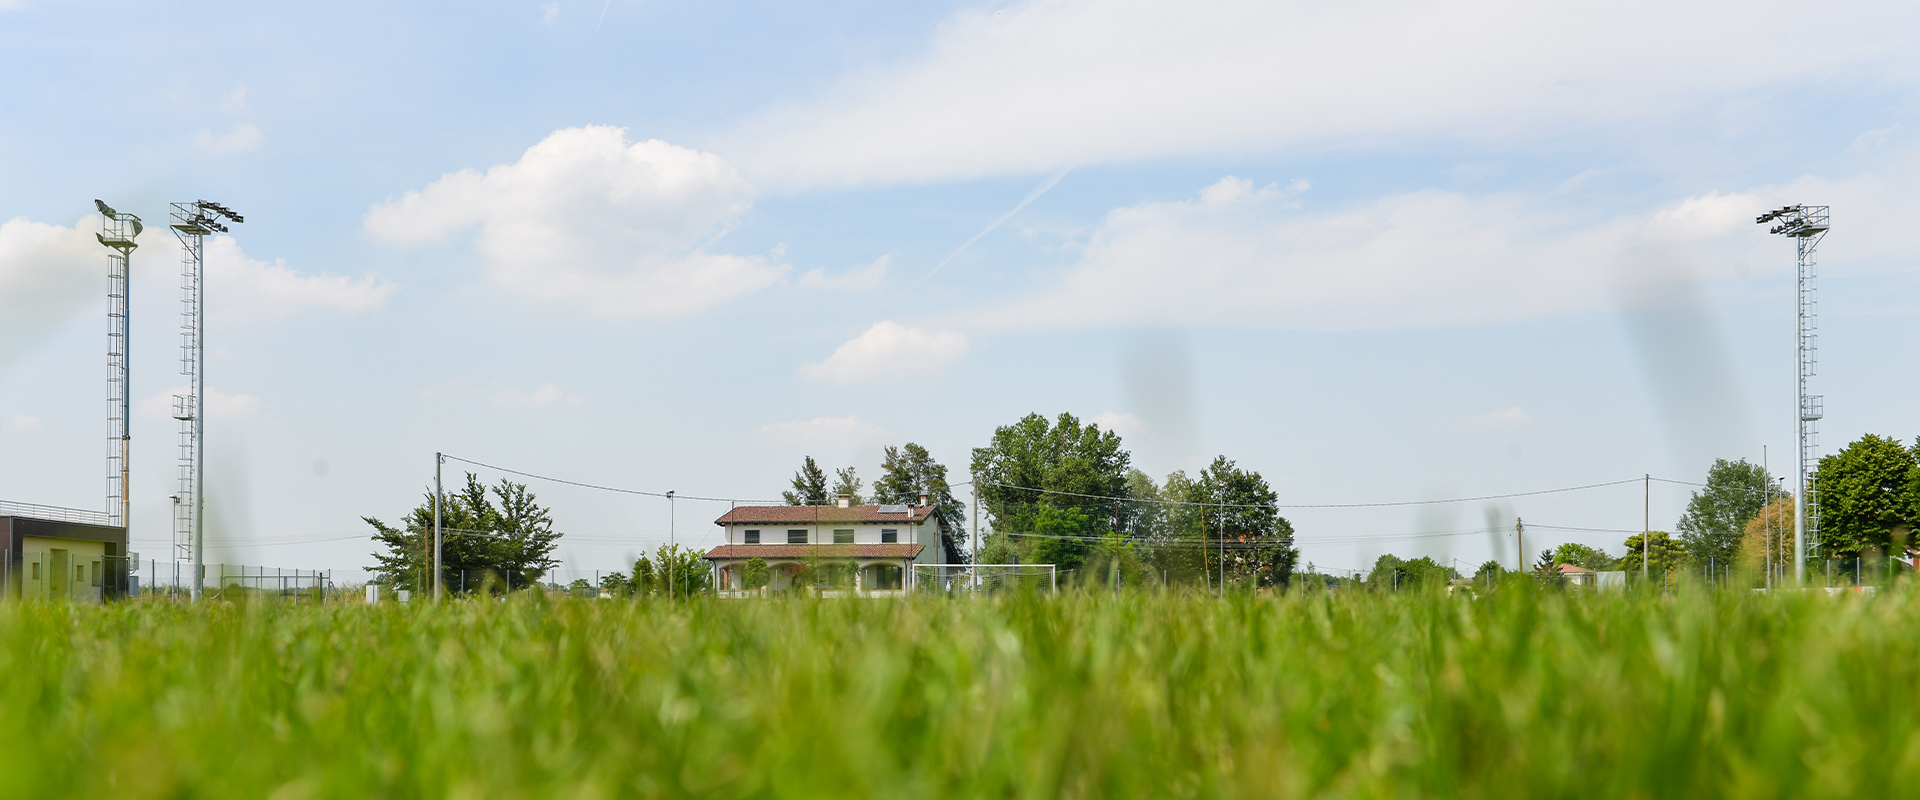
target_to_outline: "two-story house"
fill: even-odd
[[[746,506],[734,508],[715,522],[725,530],[725,542],[704,556],[714,568],[717,588],[723,593],[747,589],[743,569],[751,559],[760,558],[771,568],[771,587],[777,592],[791,588],[795,574],[811,561],[827,573],[829,585],[863,594],[902,594],[912,585],[914,564],[958,564],[958,532],[923,495],[918,505],[854,505],[844,496],[833,506]]]

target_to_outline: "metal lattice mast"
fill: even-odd
[[[108,335],[108,402],[109,440],[106,503],[110,525],[126,528],[130,527],[130,450],[129,285],[130,253],[138,247],[134,241],[144,228],[136,215],[118,212],[98,199],[94,201],[103,220],[102,231],[95,236],[109,250]]]
[[[1817,247],[1829,229],[1829,206],[1791,205],[1762,215],[1755,220],[1760,224],[1779,220],[1768,232],[1796,238],[1797,249],[1797,423],[1798,427],[1796,512],[1794,524],[1794,555],[1796,583],[1804,583],[1808,539],[1819,544],[1819,507],[1817,489],[1812,472],[1818,457],[1818,422],[1823,416],[1823,397],[1809,393],[1810,380],[1817,372],[1817,302],[1815,288]]]
[[[204,236],[228,231],[221,218],[240,224],[245,219],[215,202],[197,201],[190,203],[173,203],[170,207],[171,227],[182,244],[182,288],[183,292],[181,373],[188,379],[188,395],[176,395],[174,418],[180,421],[179,470],[179,492],[175,497],[175,543],[177,556],[191,560],[191,597],[198,601],[204,590],[204,435],[205,359],[204,336]]]

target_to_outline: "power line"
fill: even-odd
[[[1334,504],[1248,504],[1214,503],[1087,494],[1020,486],[976,479],[977,484],[1015,490],[1102,500],[1216,508],[1330,509],[1414,506],[1478,501],[1571,492],[1628,484],[1641,481],[1631,479],[1552,489],[1451,499]]]
[[[493,465],[471,460],[448,454],[444,454],[447,459],[497,471],[550,482],[604,491],[636,495],[666,498],[671,494],[675,499],[739,503],[785,504],[761,499],[752,499],[696,496],[667,492],[655,492],[594,484],[552,477]]]

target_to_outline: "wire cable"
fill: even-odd
[[[1101,500],[1215,508],[1331,509],[1415,506],[1479,501],[1572,492],[1640,482],[1644,479],[1629,479],[1561,488],[1470,497],[1429,500],[1331,504],[1246,504],[1212,503],[1144,498],[1136,498],[1078,493],[1019,486],[977,479],[979,484],[1014,490]]]

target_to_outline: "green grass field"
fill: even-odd
[[[1212,599],[1198,596],[1068,594],[1054,600],[693,602],[685,605],[533,598],[427,607],[118,604],[104,607],[0,605],[0,794],[10,797],[1029,797],[1891,797],[1920,786],[1920,603],[1900,590],[1875,598],[1773,597],[1699,591],[1671,597],[1575,596],[1509,590],[1473,602],[1426,595]]]

